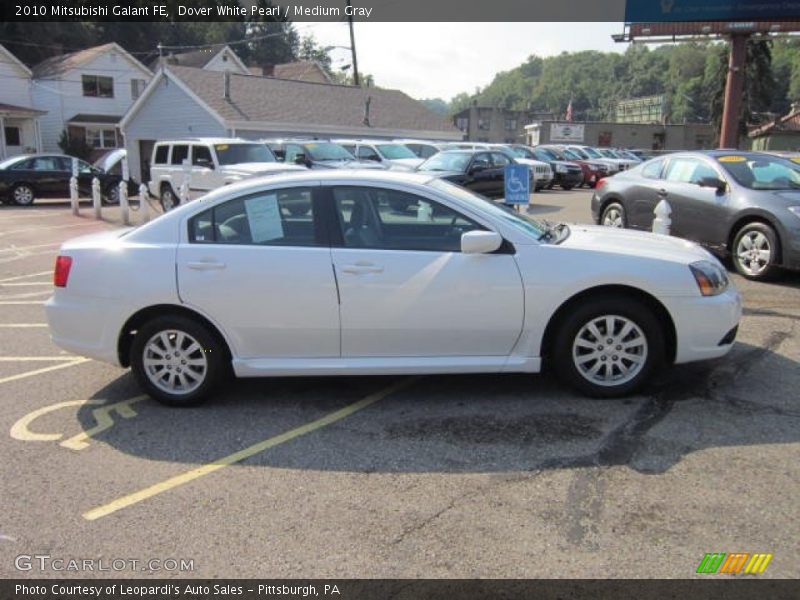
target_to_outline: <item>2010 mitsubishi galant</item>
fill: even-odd
[[[125,367],[131,366],[142,387],[153,397],[168,404],[187,405],[205,398],[230,368],[239,377],[265,376],[501,372],[536,372],[549,363],[564,380],[591,396],[608,397],[635,392],[663,363],[681,363],[723,356],[732,346],[741,312],[740,297],[718,261],[698,245],[670,237],[592,226],[571,226],[535,221],[509,211],[456,185],[422,174],[356,171],[319,171],[254,179],[226,186],[138,228],[87,236],[64,243],[55,266],[55,292],[46,305],[53,341],[69,351]]]

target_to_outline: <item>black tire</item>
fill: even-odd
[[[13,203],[19,206],[29,206],[33,204],[35,200],[35,193],[32,187],[27,184],[17,184],[12,189],[9,197]]]
[[[776,232],[771,226],[761,222],[751,222],[740,228],[736,234],[730,251],[733,264],[737,272],[746,278],[755,281],[767,281],[773,279],[779,274],[780,242]],[[769,256],[765,262],[763,251],[767,250]],[[747,248],[748,240],[751,247]]]
[[[162,186],[159,199],[162,210],[165,214],[179,205],[179,201],[177,196],[172,188],[168,183],[167,185]]]
[[[568,184],[562,184],[561,187],[564,191],[570,191],[575,186]]]
[[[664,334],[662,326],[651,308],[637,299],[622,295],[601,295],[588,298],[571,307],[557,327],[550,356],[556,373],[561,381],[588,396],[598,398],[612,398],[632,394],[643,386],[655,370],[661,368],[665,360]],[[605,326],[607,316],[612,316],[613,330],[610,337],[595,342],[585,328],[597,320],[594,327],[603,338],[609,334]],[[591,371],[595,366],[607,376],[610,368],[610,379],[602,384],[579,370],[578,361],[582,364],[582,368]],[[642,338],[646,343],[642,346],[634,346],[628,353],[622,345],[634,343]],[[624,333],[626,322],[633,323],[637,329],[633,329],[625,337],[615,338]],[[612,346],[607,345],[607,339],[612,339]],[[585,349],[583,342],[593,346]],[[590,354],[598,356],[594,361]],[[623,369],[629,369],[627,375]]]
[[[626,212],[624,207],[621,203],[614,201],[606,205],[603,209],[600,218],[600,224],[605,226],[623,228],[627,228],[628,224]]]
[[[545,188],[549,190],[553,189],[554,185],[555,185],[554,181],[552,181],[546,185]]]
[[[120,204],[119,187],[114,185],[110,185],[103,196],[102,200],[103,204],[115,206]]]
[[[226,374],[228,365],[227,350],[206,326],[188,317],[177,315],[168,315],[153,319],[140,327],[132,343],[130,361],[133,373],[142,389],[154,399],[164,404],[177,407],[194,406],[206,400]],[[173,385],[180,376],[188,384],[184,391]],[[171,349],[160,339],[163,333],[180,352]],[[159,365],[145,365],[150,360],[168,363],[158,370]],[[164,349],[160,357],[153,349],[153,343]],[[189,365],[203,360],[205,368]],[[178,345],[179,333],[184,335],[183,342]],[[191,380],[189,372],[200,378]],[[199,349],[192,350],[195,341]],[[169,381],[163,381],[162,373]]]

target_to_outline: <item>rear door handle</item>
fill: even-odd
[[[193,261],[187,263],[188,268],[196,270],[216,270],[223,269],[226,267],[225,263],[213,261]]]

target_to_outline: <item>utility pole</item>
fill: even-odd
[[[740,116],[745,71],[746,53],[746,45],[750,34],[732,34],[730,41],[730,49],[729,64],[724,99],[724,106],[721,127],[720,148],[738,148]]]
[[[354,34],[352,11],[348,10],[348,20],[351,46],[353,70],[353,78],[355,86],[360,86],[356,52],[356,48]],[[346,4],[349,9],[351,6],[351,0],[347,0]]]

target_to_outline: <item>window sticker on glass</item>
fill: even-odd
[[[741,156],[722,156],[718,158],[718,161],[723,163],[728,162],[732,163],[739,162],[745,162],[747,157]]]
[[[791,158],[790,160],[795,163],[800,163],[800,157],[793,157],[795,158]]]
[[[260,243],[272,240],[283,238],[284,233],[276,194],[270,194],[251,198],[245,200],[245,207],[253,243]]]

